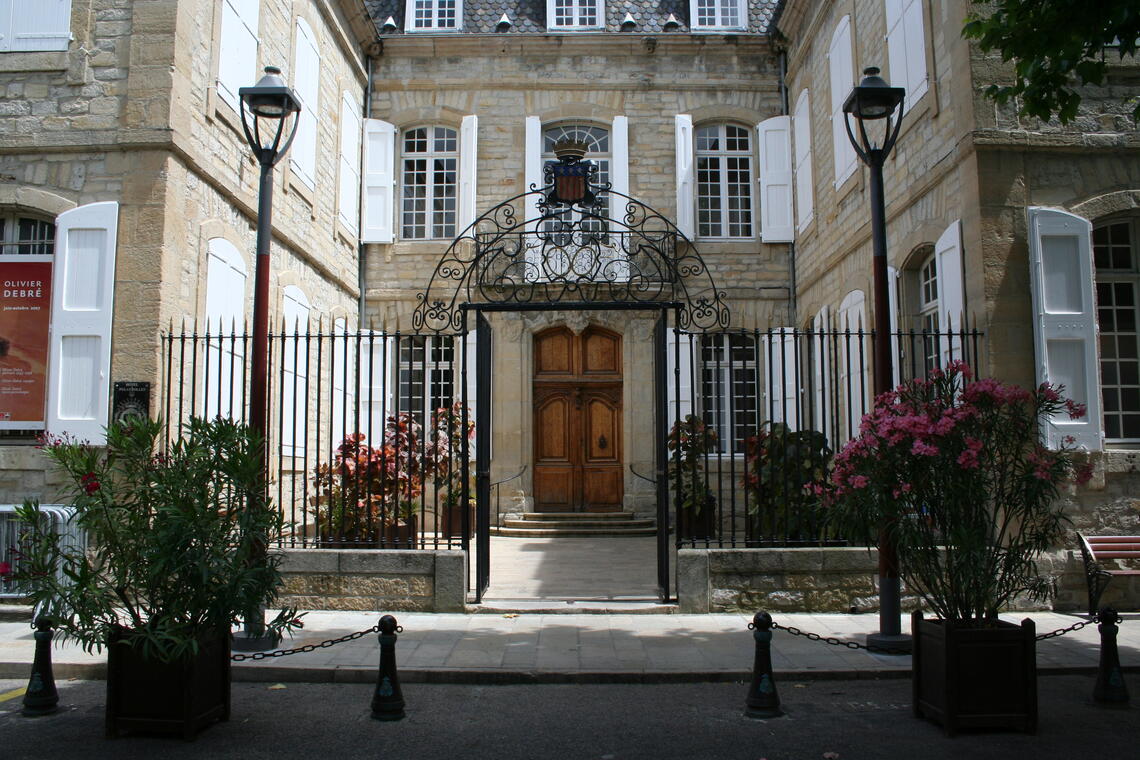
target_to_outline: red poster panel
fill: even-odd
[[[0,429],[44,429],[45,421],[51,304],[52,256],[0,256]]]

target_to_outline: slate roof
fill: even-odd
[[[412,34],[444,35],[457,34],[590,34],[598,31],[548,30],[546,22],[547,0],[461,0],[463,5],[463,28],[455,31],[417,32]],[[622,33],[621,24],[627,13],[631,14],[638,25],[627,33],[689,33],[690,0],[605,0],[606,20],[605,32]],[[380,37],[405,34],[404,23],[407,0],[364,0],[364,4],[374,23]],[[748,0],[748,29],[739,31],[708,31],[715,34],[766,34],[769,30],[779,0]],[[504,32],[497,29],[498,22],[505,12],[513,24]],[[671,13],[680,23],[679,27],[665,30],[663,26]],[[397,25],[396,30],[385,30],[382,25],[391,16]]]

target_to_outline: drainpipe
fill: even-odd
[[[797,311],[796,245],[794,239],[789,245],[789,283],[788,302],[789,316],[795,328],[798,316]],[[781,115],[789,115],[790,111],[789,100],[789,94],[786,81],[787,71],[787,53],[782,48],[779,52],[779,89],[781,100],[782,111]],[[791,157],[794,171],[794,153]]]
[[[364,297],[365,279],[365,246],[363,242],[357,242],[357,288],[359,292],[357,303],[357,328],[364,324],[365,301]],[[372,54],[365,54],[365,69],[367,73],[364,85],[364,119],[372,119]],[[359,218],[364,215],[364,197],[362,193],[361,195],[357,212]]]

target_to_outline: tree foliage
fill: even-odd
[[[1063,124],[1075,119],[1081,98],[1076,88],[1082,85],[1103,85],[1110,62],[1135,56],[1140,35],[1140,4],[1135,0],[976,0],[962,32],[965,36],[977,40],[983,52],[999,51],[1003,60],[1014,62],[1014,84],[991,84],[985,93],[1000,104],[1015,98],[1020,102],[1020,113],[1048,121],[1055,117]],[[1134,118],[1140,119],[1140,99],[1133,95],[1129,99]]]

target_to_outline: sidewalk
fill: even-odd
[[[748,614],[580,614],[506,613],[487,611],[482,614],[393,613],[403,629],[395,649],[402,682],[471,683],[657,683],[707,681],[742,681],[750,678],[754,652]],[[233,678],[238,681],[375,682],[379,659],[379,643],[374,633],[359,639],[285,657],[234,663]],[[817,642],[779,630],[773,632],[772,665],[778,678],[806,679],[908,677],[911,657],[884,655]],[[1094,673],[1099,659],[1099,636],[1094,623],[1077,632],[1037,643],[1038,668],[1040,673]],[[773,616],[778,624],[862,644],[867,634],[878,629],[878,615],[778,613]],[[303,629],[281,645],[293,649],[373,627],[381,612],[309,612]],[[17,622],[0,619],[0,678],[27,678],[33,656],[33,632],[27,621]],[[105,677],[105,654],[86,654],[73,643],[53,647],[56,679],[97,679]],[[1117,641],[1124,670],[1140,673],[1140,613],[1125,614]],[[1035,622],[1038,635],[1069,626],[1082,619],[1074,615],[1051,613],[1004,614],[1002,618],[1016,622],[1027,617]]]

